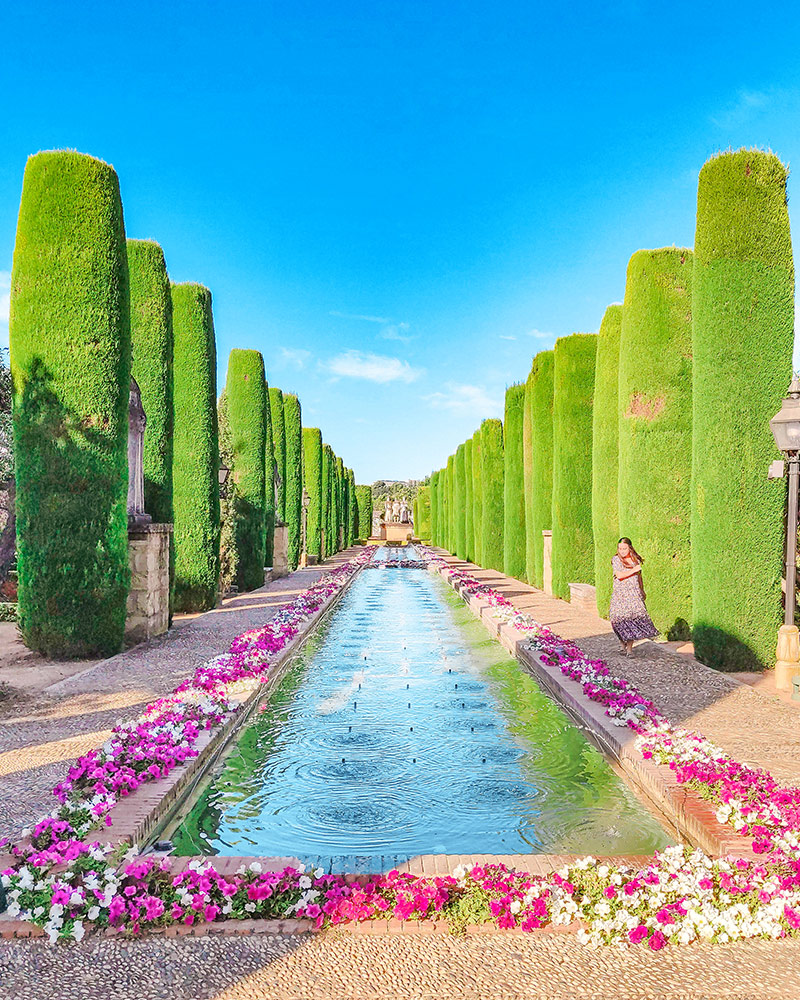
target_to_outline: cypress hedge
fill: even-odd
[[[219,466],[216,396],[216,351],[211,292],[203,286],[192,282],[172,285],[174,345],[174,442],[173,487],[174,529],[176,556],[175,587],[175,608],[182,611],[201,611],[215,606],[219,571],[220,512],[218,472]]]
[[[354,473],[352,469],[348,469],[348,493],[350,509],[349,534],[349,545],[353,545],[359,537],[359,516],[358,501]]]
[[[569,582],[594,583],[594,549],[592,531],[592,459],[589,444],[592,439],[592,402],[594,389],[597,334],[574,334],[557,340],[555,347],[553,418],[552,529],[552,579],[554,596],[569,599]]]
[[[619,464],[618,459],[620,412],[619,404],[620,358],[620,340],[623,318],[622,304],[611,304],[606,310],[598,332],[595,368],[596,372],[593,409],[592,464],[592,521],[594,545],[596,598],[598,612],[603,618],[608,616],[613,577],[610,564],[620,536],[619,501]],[[651,365],[650,355],[641,357],[641,365]]]
[[[274,463],[277,471],[278,482],[275,491],[275,521],[286,523],[286,448],[284,408],[282,391],[276,387],[268,387],[268,394],[270,407]]]
[[[464,558],[469,561],[474,561],[474,504],[473,493],[474,489],[473,464],[473,440],[469,437],[464,445],[465,489],[465,553]]]
[[[265,566],[273,566],[275,518],[275,485],[274,481],[275,465],[269,385],[265,382]]]
[[[447,485],[446,489],[447,499],[447,541],[446,548],[451,554],[455,554],[455,538],[456,534],[455,527],[455,454],[448,457],[447,466]]]
[[[481,566],[483,565],[483,518],[482,435],[480,426],[473,434],[472,464],[473,468],[473,562]]]
[[[631,537],[637,550],[645,557],[649,612],[657,628],[671,639],[689,639],[692,611],[690,531],[692,425],[692,296],[693,254],[687,249],[672,248],[634,253],[628,268],[619,357],[619,524],[621,534]],[[609,544],[603,574],[610,578],[609,561],[615,550]]]
[[[455,554],[461,559],[466,559],[466,537],[465,533],[466,519],[466,493],[464,444],[460,444],[456,451],[454,468],[455,512]]]
[[[504,439],[504,544],[503,573],[520,580],[526,580],[526,535],[523,448],[523,429],[525,384],[511,385],[505,392],[505,417],[503,425]]]
[[[530,377],[531,431],[532,478],[530,516],[526,530],[533,535],[533,572],[529,580],[532,585],[541,589],[544,583],[543,572],[543,555],[544,547],[542,530],[552,530],[553,443],[554,366],[555,362],[554,350],[538,353],[533,360]]]
[[[430,487],[431,509],[431,541],[433,545],[438,545],[438,535],[439,501],[438,490],[439,474],[437,470],[431,474]]]
[[[791,377],[794,278],[784,165],[772,153],[742,150],[717,156],[704,164],[699,179],[693,286],[693,453],[691,535],[693,585],[694,643],[697,657],[711,666],[726,669],[758,669],[774,660],[776,633],[782,619],[781,592],[785,490],[765,477],[768,464],[777,454],[767,421],[778,411]]]
[[[227,595],[237,580],[239,560],[237,542],[236,493],[232,477],[230,474],[225,484],[220,486],[220,568],[218,584],[218,592],[223,595]],[[217,408],[218,430],[218,445],[220,465],[232,470],[234,466],[233,450],[226,391],[224,387],[219,398]]]
[[[336,502],[336,552],[341,551],[343,547],[345,520],[345,501],[344,478],[344,471],[342,459],[336,455],[335,464]]]
[[[10,364],[14,385],[13,425],[16,462],[16,512],[19,626],[25,645],[52,657],[108,656],[120,650],[123,638],[128,584],[127,487],[128,404],[131,366],[129,282],[123,214],[117,175],[108,164],[77,152],[42,152],[28,159],[25,171],[13,263],[10,321]]]
[[[533,366],[528,375],[525,383],[523,407],[523,486],[524,490],[525,530],[526,547],[525,560],[526,567],[525,578],[528,583],[533,583],[534,573],[533,498],[533,452],[532,438],[533,434],[532,391],[534,374]]]
[[[356,497],[358,508],[358,537],[363,540],[367,540],[372,535],[372,524],[373,506],[372,487],[369,485],[357,485],[355,489]]]
[[[155,241],[128,239],[127,252],[130,281],[130,305],[132,374],[139,386],[147,420],[143,454],[145,498],[145,509],[157,523],[172,523],[173,337],[170,285],[162,248]]]
[[[300,400],[293,394],[284,394],[283,399],[286,479],[285,488],[285,518],[288,528],[288,563],[291,570],[295,569],[299,563],[301,542],[303,477],[302,460],[302,421]]]
[[[334,464],[332,447],[324,442],[323,446],[322,479],[322,498],[323,502],[322,523],[324,532],[323,547],[324,557],[329,557],[332,553],[332,529],[333,507],[332,483]]]
[[[481,473],[483,500],[482,505],[482,566],[503,572],[504,550],[504,465],[503,426],[501,421],[495,418],[483,420],[481,427]]]
[[[323,504],[322,492],[323,484],[322,439],[321,432],[318,428],[303,427],[302,431],[303,447],[303,477],[305,488],[309,496],[306,520],[306,545],[309,556],[316,556],[318,560],[322,558],[321,539]]]
[[[249,591],[263,586],[265,561],[265,472],[266,398],[263,357],[259,351],[234,349],[230,351],[225,391],[225,396],[232,462],[231,476],[233,491],[237,561],[236,583],[241,591]]]

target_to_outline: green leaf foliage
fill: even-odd
[[[430,483],[431,513],[431,540],[433,545],[438,545],[439,530],[438,526],[439,522],[439,471],[434,471],[431,476]]]
[[[308,554],[322,559],[321,543],[322,529],[323,497],[322,440],[321,431],[317,428],[304,427],[302,431],[303,443],[303,472],[305,488],[309,496],[306,526]]]
[[[182,611],[204,611],[215,606],[219,572],[220,507],[218,474],[219,464],[216,394],[216,352],[211,293],[205,286],[193,283],[172,284],[174,347],[174,403],[173,498],[176,559],[175,584],[175,608]]]
[[[417,508],[415,516],[415,535],[421,539],[426,540],[430,538],[430,486],[420,486],[416,499]]]
[[[472,439],[473,502],[473,562],[478,565],[483,566],[483,494],[482,465],[482,435],[480,426],[474,433]]]
[[[372,522],[373,508],[372,487],[369,485],[358,485],[356,488],[356,496],[358,507],[358,537],[364,540],[368,539],[372,533]]]
[[[595,582],[598,613],[603,617],[608,617],[612,586],[611,560],[616,551],[620,535],[618,494],[619,464],[618,460],[620,412],[619,395],[620,336],[622,327],[623,307],[619,304],[611,304],[606,310],[598,332],[593,413],[592,458],[592,519],[595,559]],[[639,359],[642,365],[649,367],[651,363],[647,355]]]
[[[260,352],[253,350],[232,349],[229,356],[225,393],[232,463],[229,479],[232,483],[235,515],[236,548],[238,556],[236,581],[240,591],[249,591],[263,586],[266,552],[265,529],[265,479],[266,393],[263,358]]]
[[[503,572],[504,550],[504,465],[503,426],[501,420],[492,418],[484,420],[481,425],[482,501],[482,566]]]
[[[275,488],[274,479],[275,463],[270,398],[268,384],[265,379],[265,539],[265,566],[269,567],[273,566],[275,518]]]
[[[466,494],[465,471],[464,444],[460,444],[456,450],[454,467],[455,541],[455,554],[461,559],[466,559],[466,538],[465,534],[466,520]]]
[[[505,394],[504,445],[504,553],[503,572],[507,575],[523,581],[526,576],[526,534],[523,447],[523,431],[525,384],[509,386]]]
[[[278,388],[269,386],[268,391],[272,429],[273,457],[279,479],[275,495],[275,520],[286,523],[286,446],[283,398],[283,392]]]
[[[465,551],[464,558],[469,561],[474,561],[474,495],[473,452],[473,441],[470,437],[464,444],[465,520]]]
[[[555,346],[553,423],[552,570],[553,594],[563,599],[569,599],[569,582],[594,583],[594,549],[592,533],[592,405],[594,386],[597,335],[593,334],[574,334],[557,340]]]
[[[456,517],[455,510],[455,454],[448,457],[446,469],[446,474],[447,478],[446,489],[447,531],[447,539],[446,548],[451,554],[455,554],[455,539],[456,535],[455,526]]]
[[[299,563],[301,539],[302,499],[303,484],[302,471],[302,422],[300,401],[295,394],[284,394],[283,399],[286,480],[285,485],[285,518],[288,528],[288,561],[290,570],[294,570]]]
[[[544,547],[542,530],[552,530],[553,446],[554,364],[556,359],[553,350],[538,353],[534,358],[526,386],[529,396],[531,412],[531,480],[529,513],[526,512],[526,531],[532,538],[533,566],[527,582],[541,589],[544,585],[543,564]]]
[[[335,552],[342,551],[344,534],[345,516],[344,504],[345,500],[344,492],[344,471],[342,459],[336,455],[335,460],[336,519]]]
[[[123,641],[128,583],[127,488],[128,407],[131,363],[129,284],[124,225],[117,175],[108,164],[76,152],[50,151],[30,157],[25,170],[12,272],[10,326],[14,448],[16,455],[16,501],[20,631],[27,646],[49,656],[70,657],[109,655],[119,651]]]
[[[778,410],[790,380],[793,339],[794,272],[786,194],[786,168],[775,155],[750,149],[721,154],[706,163],[699,176],[693,288],[693,451],[691,537],[695,652],[699,659],[713,667],[732,670],[761,668],[773,661],[776,633],[782,619],[781,592],[785,490],[765,477],[768,463],[778,455],[767,423]]]
[[[333,494],[334,490],[333,482],[335,473],[335,462],[331,445],[323,443],[323,470],[322,487],[323,507],[324,553],[326,558],[334,553],[333,542],[334,498]]]
[[[693,258],[690,250],[675,248],[635,252],[628,267],[619,356],[619,534],[630,537],[646,563],[643,579],[646,586],[648,609],[656,627],[671,639],[688,639],[692,612],[690,529],[692,445],[692,290]],[[598,563],[598,581],[611,579],[610,560],[616,550],[616,539],[605,529],[605,564]]]
[[[348,491],[349,513],[348,546],[352,545],[358,539],[359,519],[358,501],[356,493],[356,487],[354,473],[352,469],[348,469]]]
[[[218,590],[223,595],[227,595],[237,580],[239,560],[237,545],[236,518],[236,494],[230,473],[225,484],[220,487],[220,568]],[[217,409],[218,419],[218,444],[220,465],[232,470],[234,462],[230,425],[228,415],[228,403],[225,388],[218,399]]]

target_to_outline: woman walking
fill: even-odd
[[[646,597],[642,580],[642,568],[643,560],[634,549],[630,538],[624,537],[619,540],[617,554],[611,559],[614,576],[612,595],[610,604],[609,617],[613,630],[620,641],[626,656],[632,656],[633,640],[654,637],[658,632],[647,612],[645,601]]]

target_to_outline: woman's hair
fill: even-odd
[[[644,560],[635,549],[629,537],[623,537],[619,539],[618,544],[622,543],[626,543],[629,548],[631,553],[639,563],[643,565]]]

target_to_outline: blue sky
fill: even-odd
[[[422,476],[440,466],[486,415],[500,415],[505,386],[525,379],[533,355],[572,331],[596,331],[606,305],[623,297],[627,260],[637,248],[693,244],[697,173],[708,155],[730,146],[769,146],[787,163],[800,162],[800,10],[739,3],[576,3],[543,11],[528,2],[468,3],[183,3],[28,3],[4,6],[0,78],[6,98],[0,131],[0,342],[7,342],[7,297],[21,182],[26,156],[42,148],[73,147],[113,163],[120,177],[128,236],[157,238],[165,250],[172,280],[207,283],[214,296],[221,385],[231,347],[258,348],[265,356],[270,383],[300,394],[305,425],[316,425],[361,481]]]

